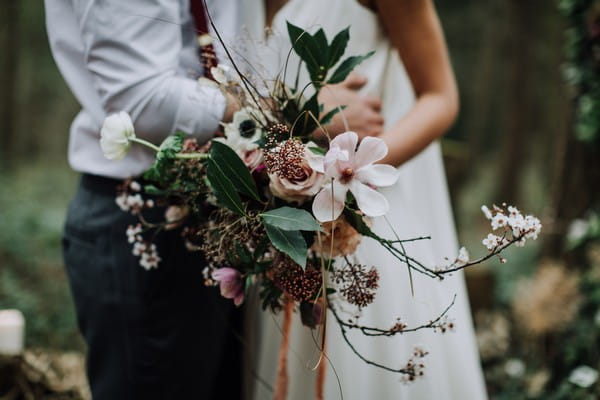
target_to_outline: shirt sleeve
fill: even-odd
[[[182,49],[182,24],[190,23],[189,10],[181,8],[181,2],[172,0],[74,0],[85,50],[85,62],[94,79],[94,86],[98,92],[104,109],[107,113],[126,111],[133,117],[137,135],[158,143],[167,135],[179,131],[198,137],[203,142],[211,138],[217,128],[226,107],[226,99],[218,88],[198,84],[196,80],[185,76],[185,71],[178,71]]]

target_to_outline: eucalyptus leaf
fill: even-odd
[[[307,247],[306,243],[300,231],[296,230],[295,231],[283,230],[275,226],[265,223],[264,224],[265,230],[274,247],[287,255],[304,269],[306,267]]]
[[[225,144],[218,141],[212,141],[210,150],[211,162],[217,164],[222,171],[229,179],[237,190],[255,200],[260,201],[260,198],[254,181],[247,167],[235,151]]]
[[[320,231],[321,227],[314,217],[308,212],[306,210],[286,206],[275,209],[259,214],[265,223],[288,231],[298,230],[303,231]]]

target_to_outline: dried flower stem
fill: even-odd
[[[393,336],[397,334],[412,332],[425,329],[433,329],[437,328],[440,321],[448,312],[454,304],[457,296],[455,295],[450,305],[435,319],[426,324],[412,328],[400,330],[384,329],[369,327],[347,322],[342,319],[330,303],[329,308],[339,325],[344,340],[353,352],[363,361],[368,364],[388,371],[405,375],[414,376],[414,371],[407,368],[393,368],[373,361],[368,359],[359,352],[353,345],[348,336],[348,330],[357,329],[367,336]]]

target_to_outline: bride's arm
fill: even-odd
[[[416,101],[412,109],[401,119],[380,135],[389,146],[389,154],[382,162],[397,165],[404,163],[423,150],[427,145],[446,132],[457,116],[459,106],[458,93],[443,34],[432,0],[374,0],[385,30],[393,46],[398,49],[415,91]]]

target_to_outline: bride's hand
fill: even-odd
[[[376,136],[382,133],[383,129],[384,120],[381,114],[381,100],[375,97],[363,95],[358,91],[368,82],[365,77],[355,73],[351,73],[344,81],[338,84],[324,86],[319,95],[319,102],[324,105],[323,115],[336,107],[347,106],[344,110],[335,115],[331,122],[324,127],[330,138],[336,137],[335,136],[348,130],[354,131],[358,134],[360,138],[367,136]],[[313,135],[317,138],[324,136],[323,129],[317,129]]]

